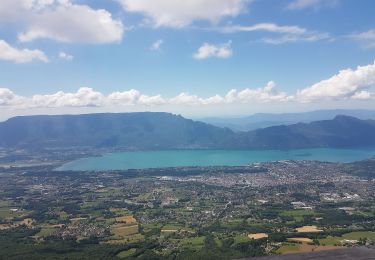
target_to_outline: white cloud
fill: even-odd
[[[66,93],[62,91],[56,93],[51,95],[35,95],[31,98],[30,103],[30,107],[44,107],[48,108],[71,107],[99,107],[105,105],[105,97],[102,93],[92,90],[94,89],[84,87],[79,89],[76,93]]]
[[[195,95],[191,95],[188,93],[183,92],[177,96],[171,99],[170,101],[172,104],[183,105],[196,105],[201,104],[202,99],[199,97]]]
[[[277,33],[299,34],[304,34],[307,30],[298,26],[283,26],[272,23],[260,23],[253,25],[249,26],[245,26],[237,25],[226,26],[220,29],[224,32],[232,33],[233,32],[244,32],[261,31],[265,31]]]
[[[4,88],[0,88],[0,106],[13,106],[18,105],[21,103],[22,103],[23,98],[13,93],[10,89]]]
[[[350,35],[349,37],[361,43],[362,46],[366,48],[375,48],[375,29],[372,29],[367,31],[355,34]]]
[[[14,47],[13,47],[3,40],[0,40],[0,59],[4,60],[11,61],[18,63],[26,63],[30,62],[34,60],[39,60],[44,62],[48,62],[48,58],[43,51],[37,49],[33,50],[27,49],[18,49]]]
[[[246,9],[246,5],[251,1],[249,0],[190,0],[186,1],[166,0],[118,0],[127,12],[135,12],[144,14],[152,25],[156,27],[165,26],[178,28],[190,25],[195,21],[208,21],[212,23],[218,22],[222,17],[234,17],[238,15]]]
[[[272,23],[261,23],[253,25],[248,26],[238,25],[232,25],[219,28],[219,31],[226,33],[250,32],[261,31],[268,33],[272,33],[282,35],[280,36],[263,38],[259,41],[266,43],[273,44],[279,44],[297,42],[310,42],[322,40],[331,38],[328,33],[323,33],[314,31],[310,31],[305,28],[293,25],[280,25]]]
[[[298,35],[294,34],[294,35],[290,34],[284,35],[280,37],[270,37],[261,39],[262,42],[270,44],[275,44],[275,45],[287,43],[304,42],[312,42],[331,39],[331,37],[328,33],[324,33],[312,32],[310,33],[302,34]]]
[[[368,100],[375,99],[375,93],[374,93],[367,91],[358,91],[360,92],[356,92],[351,98],[357,100]]]
[[[132,89],[131,90],[122,92],[114,92],[108,95],[106,102],[107,105],[114,106],[118,105],[121,106],[131,106],[140,105],[151,106],[162,105],[166,103],[166,100],[160,95],[150,96],[141,94],[138,90]]]
[[[204,43],[197,51],[193,56],[195,59],[199,60],[206,59],[211,57],[224,58],[228,58],[232,56],[233,52],[231,46],[231,42],[228,42],[228,43],[216,45],[207,43]]]
[[[313,85],[298,92],[296,96],[297,100],[304,102],[318,101],[324,99],[342,99],[349,98],[355,96],[359,97],[364,95],[364,92],[360,92],[367,88],[371,87],[375,85],[375,61],[374,63],[366,66],[358,66],[355,70],[349,69],[342,70],[337,74],[330,78],[319,82]]]
[[[141,95],[138,100],[138,103],[139,105],[154,106],[166,104],[167,101],[160,95],[153,96]]]
[[[252,88],[247,88],[239,90],[235,89],[230,90],[224,96],[216,95],[204,97],[184,92],[169,98],[159,94],[151,96],[134,89],[120,92],[114,92],[107,95],[89,88],[80,88],[77,92],[67,93],[60,91],[54,94],[43,95],[39,94],[31,97],[25,97],[16,95],[10,90],[6,88],[0,88],[0,106],[10,108],[54,108],[77,107],[111,107],[138,106],[142,107],[147,106],[201,106],[224,105],[252,104],[271,103],[302,103],[332,101],[353,100],[363,101],[370,100],[375,100],[375,94],[372,90],[375,85],[375,62],[366,66],[359,66],[355,69],[345,69],[328,79],[319,82],[309,87],[298,91],[292,95],[277,89],[276,84],[272,81],[268,82],[264,87]]]
[[[217,95],[205,98],[196,95],[192,95],[184,92],[172,98],[166,98],[161,95],[157,95],[151,96],[140,93],[138,90],[132,89],[128,91],[110,93],[109,95],[105,95],[90,88],[80,88],[77,92],[71,93],[67,93],[60,91],[54,94],[50,94],[44,95],[38,94],[31,97],[22,97],[16,95],[8,89],[0,89],[0,106],[14,106],[14,108],[53,108],[76,107],[101,107],[136,106],[151,106],[170,105],[205,106],[223,104],[259,102],[282,101],[289,101],[285,93],[276,91],[274,82],[269,82],[264,88],[250,89],[248,88],[240,91],[234,90],[229,91],[224,97]]]
[[[184,92],[169,100],[169,103],[179,105],[187,105],[191,106],[196,105],[209,105],[222,104],[226,103],[225,99],[219,95],[217,95],[210,97],[206,98],[202,98],[196,95],[192,95],[188,93]]]
[[[59,58],[64,60],[71,61],[75,58],[71,55],[64,52],[60,52],[59,54]]]
[[[154,51],[156,51],[160,50],[163,43],[163,40],[160,39],[156,41],[152,44],[150,49]]]
[[[289,101],[290,97],[284,92],[280,92],[275,89],[276,85],[273,81],[269,81],[265,87],[261,88],[252,89],[248,88],[244,89],[245,90],[238,91],[234,89],[230,90],[225,97],[225,101],[228,103],[234,103],[239,102],[244,103],[248,103],[253,101],[264,102],[278,101],[280,102]]]
[[[22,32],[17,36],[20,41],[26,42],[42,38],[65,42],[98,43],[108,43],[121,41],[124,29],[122,22],[113,18],[110,12],[103,9],[94,9],[87,5],[75,4],[73,0],[0,0],[0,22],[13,26]]]
[[[19,40],[26,42],[41,38],[45,38],[65,42],[101,43],[117,42],[121,41],[124,29],[121,21],[113,19],[111,13],[103,9],[95,10],[88,6],[73,4],[69,1],[65,1],[60,3],[55,7],[51,7],[37,13],[30,19],[27,30],[23,33],[19,34]]]
[[[294,0],[288,4],[287,9],[292,10],[299,10],[303,9],[312,8],[316,10],[326,7],[334,7],[338,5],[339,4],[339,0]]]
[[[135,105],[141,94],[138,90],[132,89],[131,90],[122,92],[117,92],[111,93],[108,97],[109,102],[115,105]]]

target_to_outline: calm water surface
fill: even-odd
[[[335,162],[352,162],[367,159],[375,156],[375,148],[367,149],[332,149],[317,149],[279,150],[183,150],[151,151],[127,152],[107,154],[100,157],[93,157],[81,159],[67,163],[56,170],[71,170],[75,171],[86,170],[96,171],[105,170],[116,170],[133,169],[154,168],[187,166],[238,166],[256,162],[262,162],[282,160],[313,160]]]

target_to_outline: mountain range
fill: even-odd
[[[180,116],[167,113],[157,113],[145,112],[143,113],[135,113],[72,115],[14,117],[0,124],[0,146],[7,147],[42,148],[52,148],[81,146],[88,147],[101,147],[131,149],[148,149],[152,150],[163,149],[204,149],[208,148],[227,149],[285,149],[300,148],[333,147],[339,148],[344,147],[375,146],[375,120],[363,120],[347,116],[337,116],[333,119],[317,121],[309,123],[302,123],[274,126],[250,131],[236,132],[228,128],[222,128],[205,123],[184,118]]]
[[[268,127],[279,125],[289,125],[299,123],[309,123],[314,121],[329,120],[339,115],[345,115],[354,117],[365,120],[368,119],[375,119],[375,110],[367,110],[359,109],[355,110],[337,109],[332,110],[320,110],[307,112],[297,113],[283,113],[277,114],[263,113],[259,113],[252,115],[243,117],[223,118],[216,117],[197,119],[199,120],[216,126],[223,127],[227,127],[235,131],[248,131]]]

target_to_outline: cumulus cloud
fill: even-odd
[[[154,51],[156,51],[160,50],[163,43],[163,40],[160,39],[156,41],[152,44],[150,49]]]
[[[141,94],[138,90],[132,89],[131,90],[122,92],[117,92],[111,93],[108,97],[109,102],[115,105],[135,105]]]
[[[98,43],[102,43],[119,42],[122,38],[124,27],[121,21],[113,18],[111,13],[103,9],[94,9],[87,5],[75,4],[73,0],[0,0],[0,21],[4,23],[14,25],[22,31],[18,34],[18,39],[23,42],[27,42],[42,38],[65,42]]]
[[[138,104],[143,105],[150,106],[154,106],[166,104],[167,102],[161,95],[151,96],[145,95],[141,95],[138,100]]]
[[[279,102],[288,101],[291,99],[286,93],[277,91],[276,89],[276,85],[273,81],[269,81],[265,87],[253,89],[247,88],[238,92],[236,89],[229,91],[225,97],[225,101],[228,103],[232,103],[236,102],[247,103],[254,101],[264,102],[279,101]]]
[[[294,0],[288,4],[287,9],[292,10],[299,10],[303,9],[312,8],[316,10],[326,7],[334,7],[338,5],[339,4],[339,0]]]
[[[172,98],[166,98],[159,94],[152,96],[144,94],[137,90],[133,89],[121,92],[115,92],[105,95],[88,87],[80,88],[77,92],[69,93],[61,91],[54,94],[48,94],[44,95],[38,94],[31,97],[24,97],[18,96],[8,89],[0,89],[0,106],[12,106],[20,108],[53,108],[76,107],[103,107],[126,106],[149,106],[172,105],[185,105],[189,106],[198,105],[213,105],[222,104],[258,102],[283,101],[288,101],[288,97],[285,93],[276,91],[274,82],[269,82],[265,87],[254,89],[247,88],[239,91],[235,90],[231,90],[224,96],[216,95],[206,98],[184,92]]]
[[[49,95],[35,95],[31,98],[30,103],[30,107],[44,107],[48,108],[69,107],[99,107],[105,105],[105,98],[103,94],[99,92],[95,91],[91,88],[84,87],[79,89],[76,93],[66,93],[62,91]]]
[[[355,70],[349,69],[342,70],[337,74],[330,78],[319,82],[311,86],[300,91],[296,95],[297,99],[302,102],[307,102],[316,101],[324,99],[340,99],[354,97],[364,97],[366,92],[360,92],[364,90],[364,89],[369,88],[375,85],[375,63],[365,66],[358,66]]]
[[[23,102],[22,101],[23,98],[13,93],[10,89],[4,88],[0,88],[0,106],[14,106],[18,105]]]
[[[246,6],[251,0],[204,0],[206,1],[198,0],[181,1],[171,0],[118,0],[127,12],[134,12],[143,14],[153,26],[158,27],[162,26],[179,28],[190,25],[195,21],[208,21],[213,23],[217,22],[224,17],[234,17],[238,15],[243,11],[246,10]]]
[[[181,105],[179,104],[188,105],[196,105],[200,104],[202,99],[196,95],[192,95],[184,92],[173,98],[169,101],[173,104],[176,104]]]
[[[30,62],[34,60],[39,60],[44,62],[48,62],[48,58],[47,57],[43,51],[37,49],[33,50],[27,49],[18,49],[14,47],[13,47],[3,40],[0,40],[0,59],[8,61],[12,61],[18,63],[26,63]]]
[[[71,61],[75,58],[71,55],[64,52],[60,52],[59,54],[59,58],[64,60]]]
[[[197,51],[193,56],[195,59],[199,60],[206,59],[211,57],[222,58],[228,58],[232,56],[233,52],[231,46],[231,42],[228,42],[228,43],[216,45],[214,44],[204,43]]]
[[[375,100],[375,94],[372,90],[375,85],[375,63],[365,66],[359,66],[355,69],[348,69],[342,70],[337,74],[328,79],[324,80],[298,91],[294,94],[288,94],[277,89],[275,82],[269,81],[265,86],[256,88],[232,89],[223,95],[215,95],[207,97],[203,97],[185,92],[179,94],[173,97],[165,97],[161,95],[146,95],[135,89],[113,92],[107,95],[88,87],[81,88],[76,92],[67,93],[62,91],[52,94],[38,94],[31,97],[18,96],[9,89],[5,88],[0,88],[0,106],[11,108],[53,108],[76,107],[111,107],[134,106],[167,106],[171,105],[180,106],[202,106],[244,104],[292,102],[298,103],[319,102],[327,100],[359,100],[357,101]]]
[[[157,105],[161,105],[166,103],[165,99],[160,95],[150,96],[141,94],[138,90],[132,89],[128,91],[118,92],[114,92],[107,96],[107,104],[110,105],[133,106],[136,105],[144,105],[148,106]]]
[[[219,95],[211,96],[213,97],[204,98],[184,92],[169,100],[170,104],[183,105],[190,105],[188,106],[196,105],[210,105],[223,104],[228,102],[224,98]]]

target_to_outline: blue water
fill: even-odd
[[[56,170],[89,171],[112,170],[137,169],[188,166],[238,166],[245,165],[250,163],[283,160],[312,160],[334,162],[352,162],[367,159],[375,156],[375,148],[367,149],[336,149],[320,148],[318,149],[278,150],[183,150],[151,151],[125,152],[107,154],[100,157],[95,157],[85,158],[66,163]]]

